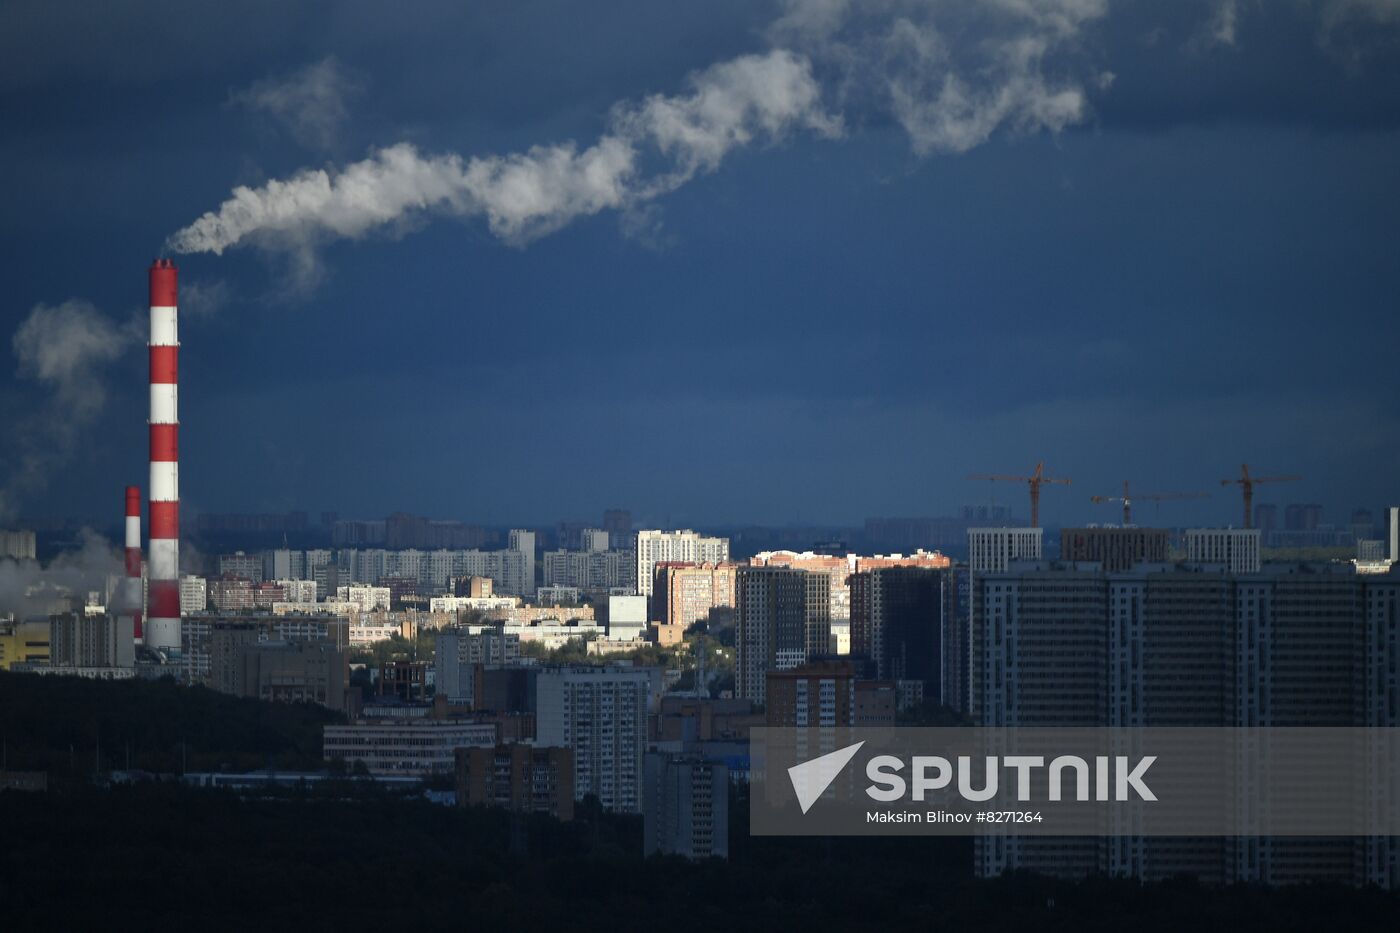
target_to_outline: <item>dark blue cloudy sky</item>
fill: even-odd
[[[182,501],[193,511],[322,510],[376,517],[397,509],[497,523],[589,518],[616,504],[651,522],[855,522],[870,514],[945,514],[968,502],[1023,501],[1019,490],[966,482],[969,471],[1022,472],[1041,459],[1075,485],[1045,493],[1046,523],[1113,519],[1086,500],[1131,478],[1138,489],[1210,489],[1213,499],[1162,508],[1178,521],[1237,521],[1238,499],[1216,485],[1242,463],[1307,477],[1260,499],[1324,502],[1330,519],[1400,500],[1400,0],[1163,3],[1066,0],[757,2],[174,3],[14,2],[0,8],[0,243],[7,272],[0,324],[11,339],[0,379],[0,481],[10,515],[115,516],[122,484],[145,481],[144,268],[173,234],[216,212],[177,244],[182,256]],[[583,164],[602,139],[625,164]],[[326,190],[296,188],[306,169],[325,171]],[[256,204],[217,213],[240,184]],[[411,163],[388,168],[384,150],[402,143]]]

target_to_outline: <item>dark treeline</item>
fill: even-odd
[[[924,837],[750,838],[746,797],[738,790],[731,805],[730,860],[693,864],[674,859],[643,859],[641,819],[605,814],[591,800],[582,803],[572,824],[484,809],[458,810],[348,779],[250,797],[164,782],[102,788],[92,781],[99,735],[104,768],[122,767],[129,742],[135,768],[178,772],[182,743],[191,769],[319,766],[320,726],[337,717],[319,707],[268,704],[160,682],[106,683],[0,674],[0,727],[10,768],[49,770],[48,793],[0,792],[0,929],[393,928],[727,930],[1235,930],[1400,929],[1400,897],[1378,891],[1320,887],[1277,890],[1249,887],[1213,889],[1186,882],[1153,885],[1102,880],[1073,884],[1024,875],[983,882],[972,877],[970,839]]]
[[[129,928],[392,929],[773,930],[1239,930],[1396,929],[1397,899],[1381,892],[1323,888],[1276,890],[1097,881],[1075,885],[1020,875],[983,883],[970,877],[968,841],[921,838],[757,839],[733,836],[732,859],[698,864],[640,857],[640,820],[608,816],[586,805],[571,825],[488,810],[455,810],[366,788],[291,792],[277,799],[242,799],[228,792],[191,789],[168,783],[111,788],[69,787],[44,795],[0,793],[0,875],[5,893],[5,928]]]
[[[297,769],[321,767],[321,732],[323,724],[342,720],[338,714],[312,704],[274,704],[224,695],[204,688],[186,688],[168,680],[115,682],[0,672],[0,735],[5,765],[14,770],[44,770],[57,782],[89,779],[95,770],[134,769],[165,773],[223,769],[246,770],[270,767]]]

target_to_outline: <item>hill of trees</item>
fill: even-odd
[[[264,768],[310,769],[321,768],[321,726],[344,718],[318,705],[269,703],[226,695],[200,687],[185,687],[168,680],[104,681],[0,672],[0,737],[8,769],[49,771],[51,781],[88,780],[95,770],[132,769],[166,773],[208,770],[246,770]]]

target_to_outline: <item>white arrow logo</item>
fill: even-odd
[[[788,772],[803,814],[808,812],[864,744],[862,741],[789,768]]]

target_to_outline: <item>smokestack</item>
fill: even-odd
[[[178,652],[181,646],[178,547],[179,533],[178,450],[178,348],[177,269],[170,259],[157,259],[149,269],[150,319],[150,407],[149,430],[150,471],[149,562],[149,612],[144,639],[152,649]]]
[[[143,639],[142,588],[141,584],[142,568],[141,533],[141,493],[137,486],[127,486],[125,490],[125,555],[126,577],[123,607],[133,618],[133,630],[135,643],[141,643]]]

